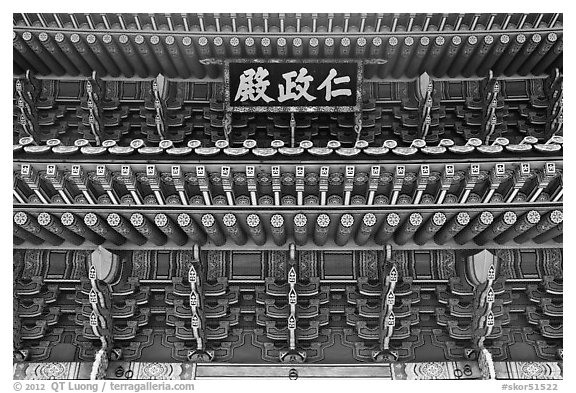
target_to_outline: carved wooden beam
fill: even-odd
[[[87,213],[84,217],[84,223],[93,231],[97,234],[106,239],[117,245],[121,245],[125,243],[127,239],[122,236],[116,231],[104,220],[100,217],[94,213]]]
[[[13,224],[13,232],[14,236],[19,238],[23,240],[24,241],[28,241],[33,244],[38,245],[42,244],[44,241],[44,239],[40,238],[29,232],[24,229],[18,225],[17,224]]]
[[[163,213],[159,213],[155,215],[154,220],[155,225],[171,240],[175,242],[177,245],[182,246],[187,243],[188,237],[186,234],[170,217]]]
[[[486,211],[479,214],[472,220],[468,226],[460,231],[454,238],[454,239],[458,244],[462,245],[468,242],[484,230],[493,222],[494,218],[493,213]]]
[[[386,215],[383,223],[377,231],[374,237],[375,242],[380,245],[385,244],[387,240],[391,238],[393,234],[400,222],[400,216],[396,213],[393,212]]]
[[[248,226],[250,234],[255,244],[261,246],[265,244],[266,240],[266,234],[262,224],[260,218],[257,214],[251,214],[246,217],[246,222]]]
[[[202,216],[201,221],[205,231],[208,236],[212,241],[215,245],[220,246],[226,243],[226,239],[223,233],[219,227],[214,216],[209,213],[207,213]],[[182,227],[182,225],[179,219],[179,223]]]
[[[425,244],[429,240],[433,238],[435,234],[439,231],[446,222],[446,215],[441,212],[437,212],[430,216],[429,218],[424,225],[423,225],[418,229],[413,238],[416,244],[421,245]]]
[[[501,234],[497,236],[494,240],[499,244],[504,244],[525,232],[538,223],[541,219],[540,214],[535,210],[531,210],[526,213],[519,218],[513,226]]]
[[[351,236],[354,223],[354,217],[350,214],[346,213],[341,216],[335,238],[335,243],[340,246],[344,246],[349,240]]]
[[[281,246],[285,244],[287,239],[283,216],[280,214],[273,214],[270,219],[270,230],[273,240],[276,245]]]
[[[317,246],[321,246],[325,245],[326,241],[327,241],[328,237],[329,228],[331,220],[329,215],[322,213],[316,218],[316,222],[314,234],[314,242]]]
[[[406,243],[413,235],[418,229],[423,222],[423,218],[420,213],[414,212],[416,213],[411,213],[409,217],[405,220],[401,227],[396,231],[395,238],[395,242],[400,245],[406,244]]]
[[[547,241],[554,239],[559,236],[562,236],[563,232],[563,224],[562,222],[557,225],[558,226],[553,227],[546,232],[543,233],[535,237],[534,237],[533,241],[538,244],[541,244],[546,242]]]
[[[35,236],[44,240],[53,245],[59,245],[63,243],[64,239],[49,231],[39,224],[36,219],[27,213],[23,212],[16,212],[13,217],[15,224],[21,227]]]
[[[441,245],[445,243],[450,239],[451,239],[470,222],[470,215],[466,212],[460,212],[452,217],[436,234],[434,237],[435,242]]]
[[[480,234],[475,237],[474,241],[479,245],[483,245],[492,240],[515,224],[517,220],[517,216],[514,212],[510,211],[502,214],[487,228]]]
[[[73,232],[87,240],[88,240],[97,245],[100,245],[107,240],[93,231],[86,225],[82,219],[74,214],[69,212],[65,212],[60,218],[61,223],[68,229]]]
[[[167,241],[167,236],[153,223],[146,217],[140,213],[133,213],[130,217],[130,222],[138,232],[139,232],[146,238],[155,244],[159,246],[164,245]]]
[[[192,241],[200,245],[204,245],[207,241],[207,237],[203,230],[199,227],[189,214],[185,213],[180,213],[177,218],[177,222],[179,226],[186,234]],[[206,219],[203,218],[202,224],[208,229],[204,224],[211,224],[207,226],[209,227],[216,225],[216,222],[211,223],[210,217],[215,218],[210,213]],[[225,243],[225,240],[222,234],[219,235],[215,233],[214,235],[216,239],[220,239],[217,244],[213,239],[216,245],[221,245]],[[216,227],[214,230],[216,233],[220,230]],[[203,221],[206,220],[206,223]]]
[[[50,214],[46,212],[43,212],[38,215],[37,219],[39,224],[49,231],[60,237],[61,237],[75,245],[79,245],[83,243],[85,239],[82,237],[63,226],[59,219]]]
[[[244,231],[240,226],[235,215],[231,213],[226,213],[223,218],[222,221],[227,232],[229,237],[238,245],[241,246],[247,243],[247,237]]]
[[[147,239],[141,234],[131,225],[130,221],[125,218],[117,213],[110,213],[107,217],[107,222],[110,226],[112,228],[124,237],[138,245],[142,245],[146,243]]]
[[[355,241],[357,245],[361,246],[367,243],[371,235],[377,221],[376,216],[372,213],[366,213],[363,217],[359,228],[356,233]]]
[[[552,210],[543,215],[541,219],[537,224],[526,231],[513,239],[518,243],[523,243],[539,235],[544,233],[559,224],[563,221],[563,215],[562,211],[558,210]]]
[[[296,245],[301,246],[305,245],[307,243],[308,233],[307,216],[301,213],[295,215],[293,220],[294,224],[294,238]]]

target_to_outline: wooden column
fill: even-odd
[[[322,213],[316,219],[316,224],[314,234],[314,243],[318,246],[323,246],[326,242],[328,238],[328,233],[331,220],[330,219],[329,215]]]
[[[423,221],[422,215],[416,212],[411,214],[408,218],[396,232],[395,241],[398,245],[402,245],[406,243],[412,236],[417,230]]]
[[[136,230],[127,219],[120,215],[116,213],[110,213],[107,217],[107,222],[110,226],[112,228],[124,237],[138,245],[143,245],[146,243],[147,239]]]
[[[219,227],[214,216],[209,213],[207,213],[202,216],[201,221],[205,231],[208,236],[212,241],[215,245],[220,246],[226,243],[226,238],[225,236]],[[179,224],[182,225],[179,220]]]
[[[75,245],[79,245],[84,242],[84,238],[71,231],[63,226],[61,222],[56,218],[47,212],[43,212],[38,215],[37,220],[40,225],[49,231]]]
[[[94,213],[87,213],[84,217],[84,223],[93,231],[102,237],[110,241],[116,245],[121,245],[125,243],[126,239],[117,232],[110,227],[107,222],[100,217]]]
[[[471,240],[481,232],[487,228],[493,221],[494,217],[491,212],[486,211],[477,215],[468,226],[459,232],[454,238],[454,239],[458,244],[463,245]]]
[[[561,221],[561,223],[545,232],[537,236],[533,239],[535,243],[540,244],[541,244],[550,240],[554,239],[559,236],[562,236],[563,232],[563,224]]]
[[[294,237],[296,245],[301,246],[305,245],[307,241],[308,234],[307,233],[307,218],[303,213],[299,213],[295,215],[293,220],[294,224]]]
[[[425,224],[418,229],[413,238],[414,242],[419,245],[423,245],[429,240],[433,238],[435,234],[439,231],[446,222],[446,215],[441,212],[436,212],[427,220]]]
[[[187,243],[188,237],[186,234],[170,217],[163,213],[159,213],[155,215],[154,220],[155,225],[171,240],[175,242],[177,245],[182,246]]]
[[[275,214],[271,216],[270,221],[271,229],[271,233],[273,240],[276,245],[281,246],[285,244],[287,239],[286,231],[284,225],[284,217],[280,214]]]
[[[483,245],[492,240],[515,224],[517,220],[517,216],[514,212],[510,211],[502,214],[483,232],[477,236],[474,240],[478,245]]]
[[[335,243],[340,246],[344,246],[349,240],[351,236],[353,224],[354,224],[354,217],[350,214],[346,213],[341,216],[335,238]]]
[[[246,235],[240,226],[235,215],[231,213],[226,213],[222,220],[230,238],[238,245],[242,245],[246,244],[247,240],[247,236]]]
[[[367,243],[375,226],[377,220],[375,215],[372,213],[366,213],[363,217],[359,229],[357,230],[355,240],[357,245],[361,246]]]
[[[460,212],[451,218],[450,220],[443,228],[438,231],[434,237],[435,242],[441,245],[445,243],[450,239],[451,239],[470,222],[470,215],[466,212]]]
[[[391,238],[395,230],[400,222],[400,218],[398,214],[393,212],[388,214],[387,215],[383,223],[378,230],[375,235],[374,239],[377,244],[381,245],[385,244],[388,239]]]
[[[97,245],[100,245],[105,242],[105,238],[92,231],[84,222],[84,221],[74,214],[69,212],[65,212],[60,218],[61,223],[68,229],[87,240],[88,240]]]
[[[177,218],[177,222],[179,226],[187,235],[193,242],[199,245],[203,245],[207,242],[207,237],[203,230],[199,227],[189,214],[185,213],[180,213]],[[218,244],[214,239],[212,239],[216,245],[221,245],[225,243],[225,240],[222,234],[220,233],[221,238]],[[206,219],[208,225],[211,221],[210,217],[214,218],[210,213]],[[215,232],[219,231],[218,226],[214,229],[214,233]],[[216,225],[213,223],[207,226]],[[216,238],[219,237],[215,234]],[[204,226],[204,221],[202,223]]]
[[[64,239],[47,230],[37,223],[34,217],[24,212],[16,212],[13,217],[15,224],[21,227],[35,236],[40,238],[44,240],[53,245],[59,245],[63,243]]]
[[[247,216],[246,221],[252,238],[255,244],[261,246],[265,244],[266,240],[266,234],[264,229],[261,223],[260,217],[256,214],[251,214]]]
[[[563,215],[562,211],[558,210],[552,210],[543,215],[541,220],[534,226],[525,232],[518,236],[513,239],[518,243],[523,243],[549,230],[553,227],[561,223],[563,219]]]
[[[147,218],[143,214],[139,213],[133,213],[130,217],[130,222],[138,232],[139,232],[150,241],[159,246],[164,245],[167,241],[167,236],[161,231]]]
[[[541,217],[538,211],[534,210],[530,210],[518,219],[516,223],[510,228],[501,234],[497,236],[494,240],[499,244],[504,244],[523,233],[535,225],[540,221]]]

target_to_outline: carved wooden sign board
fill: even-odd
[[[340,60],[326,61],[315,59],[302,60],[274,59],[252,59],[248,60],[226,60],[224,64],[225,68],[225,106],[228,111],[237,112],[357,112],[361,110],[361,90],[363,74],[362,62],[354,60]]]

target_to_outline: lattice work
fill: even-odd
[[[187,276],[191,266],[194,259],[193,252],[191,251],[187,251],[181,250],[183,251],[175,251],[175,277],[185,277]]]
[[[432,262],[432,268],[433,278],[436,279],[447,280],[452,277],[456,277],[456,256],[454,251],[450,250],[431,250]]]
[[[18,250],[14,250],[13,255],[13,279],[16,280],[20,279],[22,277],[24,266],[24,257],[25,251]]]
[[[410,269],[411,265],[409,255],[406,251],[399,251],[393,250],[391,257],[390,262],[395,264],[398,270],[399,276],[409,277],[411,274]]]
[[[87,270],[87,266],[90,261],[90,251],[78,251],[72,251],[72,260],[71,267],[69,273],[66,278],[69,279],[74,279],[78,280],[84,277],[88,276]]]
[[[206,251],[207,277],[207,281],[214,281],[221,277],[226,277],[226,266],[230,264],[230,253],[225,251],[211,250]]]
[[[378,251],[372,250],[367,250],[363,251],[358,251],[357,254],[359,269],[359,277],[366,277],[370,280],[378,280],[379,274],[378,255]]]
[[[318,277],[318,257],[316,251],[300,251],[298,254],[298,265],[299,267],[298,272],[300,280],[308,280],[313,277]]]
[[[22,278],[27,279],[36,276],[40,276],[44,277],[46,273],[46,266],[42,263],[45,250],[26,250],[24,254],[24,265],[22,273]]]
[[[507,278],[518,278],[518,274],[514,261],[518,258],[516,255],[518,250],[505,249],[500,250],[494,250],[494,254],[499,258],[499,274]]]
[[[132,253],[132,275],[140,279],[149,279],[155,275],[156,266],[154,265],[155,261],[152,257],[151,252],[146,250],[134,250]]]
[[[267,276],[272,277],[277,280],[284,280],[287,275],[287,255],[285,251],[270,251],[268,257],[268,265]]]
[[[541,254],[542,263],[537,265],[542,267],[541,270],[541,276],[548,276],[559,277],[559,278],[563,277],[563,251],[560,247],[556,249],[544,249],[538,250],[539,257]]]

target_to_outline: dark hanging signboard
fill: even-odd
[[[226,60],[224,64],[225,68],[225,100],[226,110],[234,112],[356,112],[361,110],[362,62],[354,60],[335,60],[331,61],[312,59],[301,60],[275,59],[248,59],[244,60]]]

